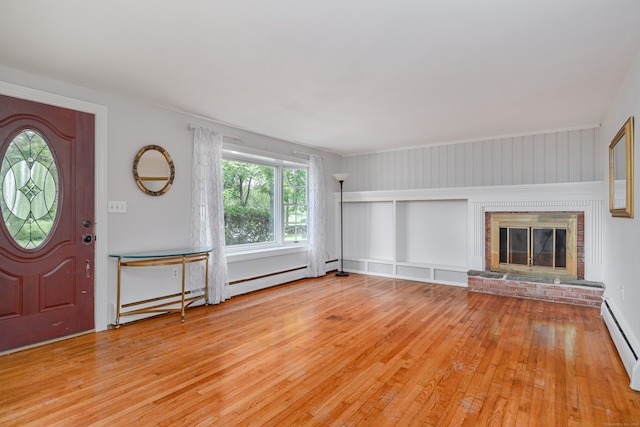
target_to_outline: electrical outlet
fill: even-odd
[[[623,302],[625,297],[624,294],[624,286],[621,286],[621,299]]]
[[[179,268],[176,267],[172,269],[172,278],[177,279],[175,278],[179,278]]]

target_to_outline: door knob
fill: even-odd
[[[86,244],[90,244],[93,240],[93,239],[92,235],[88,234],[86,234],[82,236],[82,242]]]

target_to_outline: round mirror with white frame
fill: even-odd
[[[157,145],[146,145],[136,153],[133,165],[133,170],[134,178],[139,188],[146,194],[153,196],[159,196],[164,194],[169,190],[173,183],[175,174],[175,169],[174,164],[168,152],[163,148]]]

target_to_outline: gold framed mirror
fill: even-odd
[[[619,217],[633,218],[633,212],[634,208],[633,197],[634,190],[633,186],[634,180],[634,132],[633,115],[625,123],[613,139],[609,147],[609,187],[610,209],[612,216]]]
[[[139,188],[146,194],[153,196],[159,196],[165,194],[171,187],[173,183],[175,175],[175,169],[174,164],[168,152],[163,148],[157,145],[146,145],[136,153],[133,165],[133,172],[134,178]]]

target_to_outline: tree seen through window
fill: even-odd
[[[268,165],[238,160],[224,159],[223,163],[225,236],[227,246],[248,245],[252,244],[287,243],[298,242],[307,238],[307,173],[305,169],[284,167],[277,165]]]

